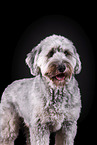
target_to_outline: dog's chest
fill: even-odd
[[[45,107],[44,114],[42,116],[42,124],[44,124],[44,123],[48,125],[51,131],[56,131],[60,129],[62,124],[64,120],[64,114],[61,107],[60,110],[55,104],[51,104],[51,105],[46,108]]]
[[[62,124],[63,123],[66,116],[65,117],[66,113],[66,106],[68,106],[68,100],[69,102],[68,97],[67,99],[65,95],[64,97],[65,93],[64,95],[63,90],[59,91],[58,89],[56,92],[52,90],[50,94],[50,100],[49,98],[47,102],[46,102],[43,116],[42,121],[46,123],[50,126],[51,130],[56,131],[60,129]]]

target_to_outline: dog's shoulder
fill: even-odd
[[[17,80],[8,85],[5,89],[2,95],[1,101],[2,100],[6,100],[6,102],[8,98],[8,100],[13,98],[14,96],[14,98],[18,96],[18,97],[21,96],[22,98],[23,94],[27,94],[25,93],[29,92],[29,89],[30,91],[32,87],[33,89],[33,85],[35,81],[35,78],[27,78],[23,79]]]
[[[14,98],[19,99],[21,98],[19,97],[23,98],[21,97],[26,96],[30,97],[28,96],[33,95],[37,96],[35,95],[41,96],[41,93],[44,92],[45,92],[45,87],[46,89],[44,82],[39,75],[37,76],[32,78],[28,78],[17,80],[13,82],[5,88],[5,89],[2,95],[2,100],[3,98],[7,100],[7,99],[11,98],[10,99]]]
[[[18,89],[23,88],[25,85],[27,87],[29,83],[31,83],[33,80],[33,78],[29,78],[31,79],[23,79],[17,80],[8,85],[5,89],[4,92],[5,93],[11,92],[18,91]]]

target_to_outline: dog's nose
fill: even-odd
[[[63,64],[59,65],[58,64],[58,69],[60,72],[64,72],[66,68],[65,65],[61,65]]]

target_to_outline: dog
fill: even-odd
[[[20,118],[22,118],[29,129],[30,136],[28,136],[27,143],[30,145],[49,145],[50,141],[49,138],[51,132],[56,132],[55,141],[55,145],[73,145],[77,130],[77,121],[80,115],[81,109],[81,99],[80,90],[78,86],[78,83],[75,78],[75,74],[79,74],[81,70],[81,63],[79,55],[77,52],[75,47],[71,41],[64,37],[59,35],[53,35],[48,37],[43,40],[35,47],[32,50],[27,56],[26,63],[30,69],[30,71],[33,76],[32,78],[19,80],[15,81],[5,89],[3,93],[0,105],[0,145],[14,145],[14,142],[18,135],[20,126]]]

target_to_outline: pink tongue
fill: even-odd
[[[58,75],[58,76],[55,77],[60,81],[64,80],[65,76]]]

